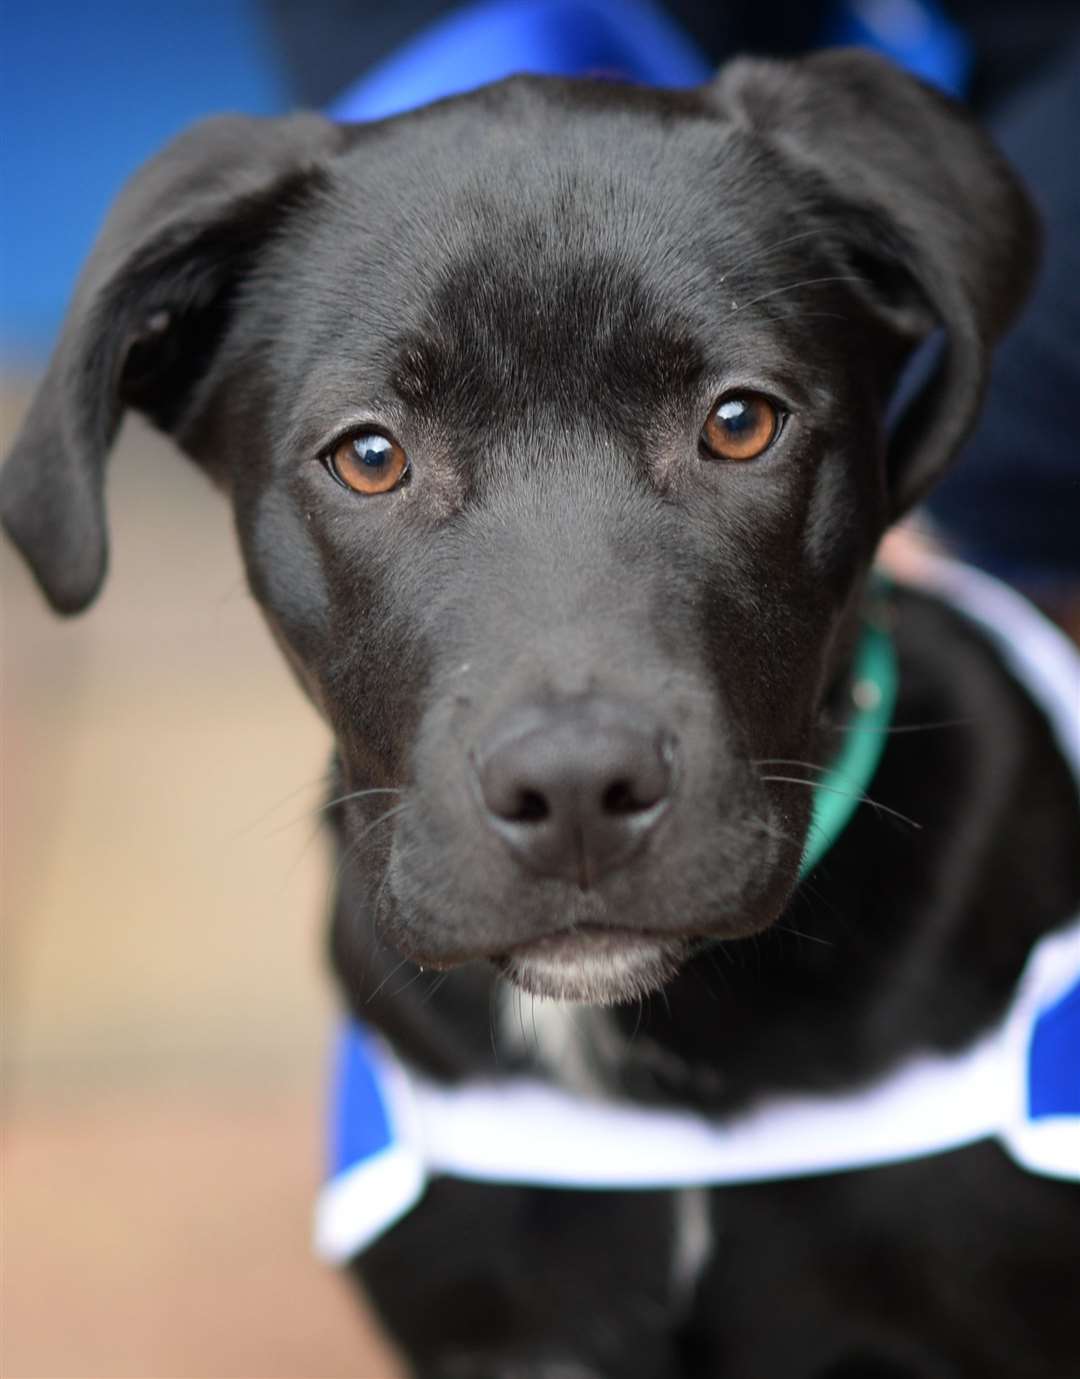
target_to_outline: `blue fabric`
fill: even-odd
[[[1028,1113],[1032,1120],[1053,1116],[1080,1115],[1080,982],[1040,1016],[1033,1032],[1029,1061],[1029,1092]]]
[[[496,0],[466,7],[427,28],[368,73],[341,97],[329,113],[345,122],[379,119],[521,72],[566,76],[594,74],[665,86],[690,86],[709,79],[713,64],[660,8],[641,0]]]
[[[935,0],[840,0],[822,36],[822,46],[860,46],[875,49],[924,80],[959,98],[966,91],[972,66],[972,50],[962,32],[946,16]]]
[[[371,1036],[359,1025],[350,1022],[343,1029],[338,1046],[334,1093],[330,1102],[334,1119],[330,1142],[330,1175],[334,1176],[350,1166],[370,1159],[393,1142],[394,1137],[388,1109],[383,1096],[376,1052]]]

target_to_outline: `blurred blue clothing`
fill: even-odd
[[[560,76],[604,75],[645,84],[678,87],[706,82],[716,66],[662,7],[647,0],[483,0],[440,15],[366,72],[330,108],[336,119],[355,121],[383,118],[521,72]],[[857,45],[875,48],[923,78],[956,95],[963,93],[972,61],[967,41],[932,0],[833,0],[818,38],[822,46]]]
[[[360,78],[330,109],[339,120],[378,119],[521,72],[560,76],[599,75],[661,86],[688,86],[707,81],[713,69],[711,62],[661,9],[645,0],[489,0],[461,8],[433,23]]]

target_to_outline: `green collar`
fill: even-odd
[[[893,642],[882,621],[879,592],[888,585],[879,579],[864,622],[864,628],[855,655],[849,691],[855,712],[844,728],[844,745],[815,785],[812,817],[800,869],[800,881],[810,874],[840,836],[864,796],[875,773],[887,741],[887,732],[896,702],[898,683],[897,659]]]

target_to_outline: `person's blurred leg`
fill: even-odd
[[[982,418],[959,463],[930,501],[930,509],[943,534],[967,557],[1050,597],[1080,593],[1080,430],[1077,423],[1080,374],[1080,50],[1079,43],[1050,72],[1019,96],[996,124],[1003,149],[1028,182],[1044,218],[1046,239],[1042,275],[1028,308],[998,354]]]

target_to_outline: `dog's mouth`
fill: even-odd
[[[689,952],[690,940],[680,937],[659,935],[626,928],[584,925],[551,933],[518,945],[494,960],[503,976],[527,993],[549,999],[601,1005],[611,1005],[635,1000],[661,988],[675,975]]]

